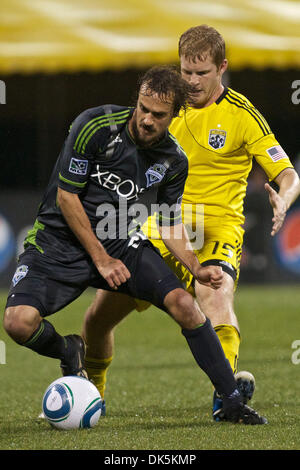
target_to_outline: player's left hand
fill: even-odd
[[[197,273],[194,273],[195,279],[200,283],[214,289],[218,289],[221,287],[223,280],[223,271],[221,267],[219,266],[210,266],[202,267],[202,266],[198,269]]]
[[[287,205],[283,198],[266,182],[265,188],[269,195],[269,200],[271,205],[273,209],[273,216],[272,220],[273,224],[271,234],[272,237],[279,231],[283,224],[286,214],[287,209]]]

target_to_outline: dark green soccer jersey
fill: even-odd
[[[162,140],[149,148],[138,148],[128,132],[128,122],[134,112],[133,108],[110,105],[104,105],[84,111],[76,118],[71,127],[54,169],[47,189],[39,209],[35,226],[27,237],[26,246],[29,242],[50,256],[66,256],[69,252],[72,256],[76,250],[83,250],[68,226],[57,204],[57,190],[58,186],[64,190],[78,195],[91,223],[92,229],[111,256],[119,257],[133,232],[139,230],[135,223],[137,215],[136,206],[147,200],[149,211],[149,201],[162,207],[172,207],[171,211],[161,211],[160,223],[170,225],[181,222],[181,200],[188,169],[188,162],[186,156],[173,137],[167,130]]]

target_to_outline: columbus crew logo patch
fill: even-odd
[[[214,149],[219,149],[224,147],[226,139],[226,131],[221,130],[211,129],[209,133],[209,138],[208,142],[210,146]]]

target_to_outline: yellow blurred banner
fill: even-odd
[[[212,1],[196,0],[1,0],[0,15],[0,73],[33,72],[47,72],[116,69],[134,67],[144,67],[160,63],[177,63],[177,45],[179,35],[189,27],[204,23],[213,26],[223,34],[227,45],[227,56],[232,70],[246,67],[259,68],[272,67],[277,68],[300,67],[300,0],[216,0]]]

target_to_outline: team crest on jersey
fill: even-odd
[[[155,164],[147,170],[145,174],[146,175],[147,183],[147,187],[149,187],[154,184],[158,183],[162,180],[164,176],[166,171],[166,167],[164,165],[160,164]]]
[[[219,149],[224,147],[226,139],[226,131],[214,129],[211,129],[209,133],[209,138],[208,142],[211,147],[215,149]]]
[[[26,265],[20,265],[15,272],[14,276],[13,277],[12,282],[13,286],[16,286],[17,283],[27,275],[28,271],[28,266]]]

